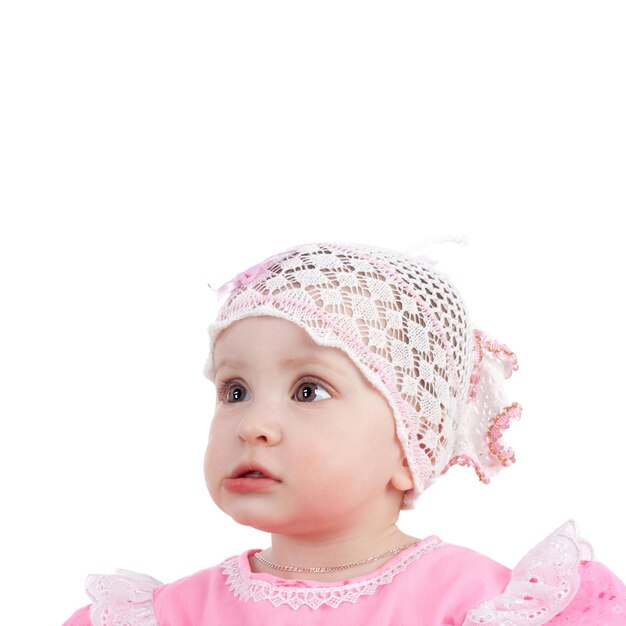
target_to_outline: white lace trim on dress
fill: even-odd
[[[93,601],[90,610],[90,618],[93,626],[158,626],[152,601],[154,588],[164,584],[148,575],[123,569],[116,569],[114,575],[88,575],[85,583],[86,591]]]
[[[240,565],[239,556],[232,557],[221,565],[224,574],[228,576],[225,584],[229,585],[235,596],[247,601],[251,598],[255,601],[268,600],[275,606],[287,604],[294,610],[306,605],[313,609],[326,605],[335,608],[344,602],[355,603],[362,595],[372,595],[380,585],[390,584],[396,575],[406,570],[409,565],[423,555],[446,544],[438,538],[434,538],[427,542],[421,542],[414,550],[409,550],[395,563],[378,574],[366,579],[344,585],[312,587],[306,586],[290,586],[288,578],[284,584],[277,584],[264,580],[247,578]]]
[[[594,559],[593,548],[589,542],[580,538],[575,520],[569,520],[542,541],[525,556],[511,572],[511,579],[503,593],[490,600],[485,601],[468,612],[462,626],[514,626],[543,625],[559,613],[572,601],[580,586],[579,561]]]

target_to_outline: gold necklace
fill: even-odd
[[[328,567],[322,567],[304,568],[280,565],[272,563],[260,556],[258,552],[254,554],[254,557],[271,568],[283,571],[317,573],[323,573],[337,571],[354,567],[378,560],[387,556],[393,555],[403,550],[420,542],[422,540],[418,539],[417,540],[404,546],[398,547],[381,554],[369,558],[362,561],[348,563],[336,566]]]

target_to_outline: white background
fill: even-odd
[[[623,212],[624,208],[626,11],[622,2],[368,2],[180,1],[37,2],[5,1],[0,9],[0,234],[1,308],[0,478],[2,487],[0,580],[4,623],[60,624],[89,600],[83,588],[86,575],[130,568],[169,583],[253,547],[268,547],[269,536],[234,522],[213,505],[204,483],[202,464],[214,399],[212,385],[201,375],[209,339],[205,330],[218,308],[213,287],[276,252],[307,241],[363,242],[402,249],[445,236],[466,237],[468,244],[443,243],[424,249],[457,284],[477,326],[515,350],[521,367],[508,382],[511,398],[523,404],[523,416],[505,433],[518,461],[484,486],[469,468],[455,467],[422,496],[415,510],[400,514],[403,531],[468,546],[511,567],[538,542],[570,518],[593,545],[597,559],[626,580],[623,501],[624,409]]]

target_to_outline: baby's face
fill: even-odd
[[[245,318],[230,325],[218,336],[214,348],[216,404],[205,457],[205,480],[211,496],[220,508],[238,522],[268,532],[296,534],[314,531],[325,533],[339,530],[339,526],[362,521],[364,515],[380,512],[383,499],[387,506],[411,486],[397,481],[404,454],[396,436],[393,415],[385,398],[367,380],[344,352],[338,349],[318,346],[303,329],[285,319],[263,316]],[[276,479],[228,480],[241,463],[259,464]]]

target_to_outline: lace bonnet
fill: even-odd
[[[418,496],[454,464],[473,467],[482,483],[515,461],[514,452],[501,443],[502,433],[522,412],[518,403],[507,405],[501,383],[518,367],[514,353],[471,326],[464,303],[453,285],[433,267],[428,259],[390,249],[361,244],[309,243],[289,248],[240,273],[218,289],[217,297],[228,296],[209,327],[210,347],[203,374],[215,384],[213,350],[218,333],[233,322],[246,317],[266,315],[287,319],[304,329],[318,345],[340,348],[348,355],[370,383],[384,395],[393,411],[397,435],[405,453],[415,486],[404,493],[402,509],[412,509]]]

